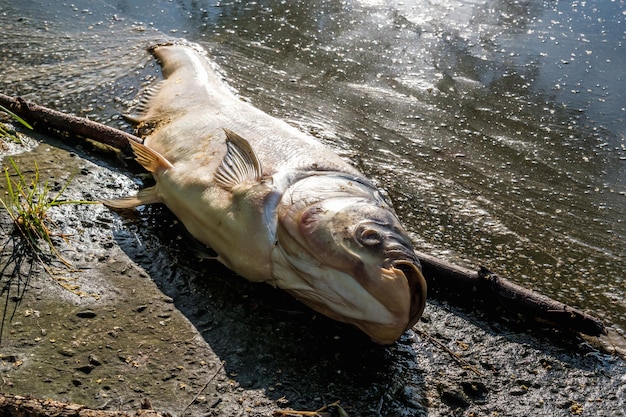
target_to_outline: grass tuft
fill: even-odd
[[[11,174],[7,166],[4,171],[6,183],[6,198],[0,198],[0,203],[12,220],[18,235],[22,238],[30,252],[41,264],[49,275],[61,286],[71,292],[80,296],[87,296],[69,279],[59,275],[51,268],[51,262],[44,261],[44,255],[47,259],[49,254],[60,261],[66,270],[73,270],[71,263],[61,255],[54,243],[53,237],[59,237],[69,244],[68,236],[52,232],[58,228],[47,214],[51,208],[67,204],[92,204],[96,202],[86,201],[66,200],[60,199],[75,175],[72,175],[56,194],[52,195],[50,186],[48,181],[41,183],[39,168],[36,162],[34,169],[34,176],[31,180],[25,176],[13,159],[9,157],[8,161],[14,172]],[[8,129],[4,124],[0,122],[0,139],[8,139],[19,144],[23,144],[16,131]],[[0,111],[7,113],[10,117],[25,127],[32,130],[32,126],[22,118],[5,107],[0,105]]]
[[[37,253],[41,253],[41,242],[45,243],[49,248],[67,267],[69,263],[57,251],[52,241],[52,234],[48,225],[49,221],[47,215],[48,210],[52,207],[70,202],[59,201],[59,197],[69,184],[69,180],[61,190],[50,200],[49,195],[50,190],[48,181],[40,185],[39,168],[35,162],[34,178],[30,181],[26,178],[12,158],[7,158],[14,171],[16,179],[12,179],[8,168],[5,168],[5,177],[7,188],[7,199],[0,198],[0,202],[11,218],[20,233]]]
[[[35,162],[34,175],[30,179],[26,177],[13,159],[9,157],[8,161],[13,171],[12,175],[8,166],[4,169],[6,184],[6,198],[0,198],[0,203],[12,220],[17,232],[23,239],[34,255],[53,278],[57,276],[51,268],[50,263],[43,260],[44,255],[52,254],[68,271],[73,269],[72,264],[62,256],[55,245],[53,238],[59,237],[69,244],[68,235],[52,232],[59,228],[48,216],[48,212],[51,208],[69,204],[92,204],[96,202],[77,200],[65,200],[61,198],[74,176],[68,179],[58,192],[53,194],[48,180],[41,182],[39,168]],[[77,286],[73,285],[65,278],[58,278],[57,283],[69,291],[82,296]]]

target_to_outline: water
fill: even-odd
[[[159,76],[157,68],[144,49],[153,43],[181,37],[204,45],[224,70],[228,83],[258,107],[313,133],[387,189],[418,248],[457,263],[481,264],[528,287],[593,313],[618,329],[626,330],[626,107],[625,1],[540,2],[462,1],[419,2],[370,0],[354,1],[136,1],[12,2],[0,0],[0,90],[124,128],[118,113],[125,111],[139,90]]]

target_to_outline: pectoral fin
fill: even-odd
[[[137,142],[130,142],[131,147],[136,156],[136,160],[147,170],[153,173],[173,168],[173,165],[163,156],[154,150],[144,145]]]
[[[260,163],[256,155],[252,149],[248,141],[228,129],[224,129],[226,137],[227,152],[222,161],[215,174],[215,180],[218,185],[228,190],[242,183],[253,183],[260,182],[262,178],[262,171]]]
[[[160,202],[157,190],[157,186],[153,186],[139,191],[136,196],[131,196],[115,199],[108,199],[102,200],[102,203],[107,206],[114,208],[123,209],[132,208],[141,205],[151,204]]]

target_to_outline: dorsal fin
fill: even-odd
[[[131,141],[130,144],[132,149],[136,156],[136,160],[147,170],[153,173],[167,169],[173,168],[173,165],[163,156],[154,150],[140,143]]]
[[[235,133],[227,129],[223,129],[226,134],[226,138],[227,152],[222,161],[215,174],[215,180],[218,185],[228,190],[242,183],[253,183],[260,182],[262,178],[262,171],[260,163],[256,155],[252,149],[248,141]]]
[[[162,87],[166,80],[160,80],[155,84],[146,88],[141,95],[138,103],[132,113],[122,115],[126,120],[134,124],[138,124],[146,120],[146,115],[151,105],[152,100],[157,96]]]

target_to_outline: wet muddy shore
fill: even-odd
[[[75,270],[58,269],[55,281],[25,253],[6,215],[1,213],[4,307],[2,340],[0,346],[2,392],[80,403],[96,409],[119,410],[138,409],[143,399],[148,399],[156,410],[191,416],[267,416],[277,409],[315,410],[338,399],[349,416],[530,416],[626,416],[626,365],[622,359],[599,351],[584,340],[548,332],[527,331],[436,300],[429,300],[423,319],[396,344],[386,347],[375,345],[355,329],[322,318],[271,286],[250,284],[215,262],[198,260],[186,234],[173,216],[162,206],[147,207],[138,211],[114,212],[100,205],[65,205],[48,212],[60,232],[70,236],[68,243],[56,238],[62,255],[71,262]],[[64,195],[69,199],[92,199],[122,195],[142,185],[134,168],[79,143],[68,146],[48,136],[35,135],[36,147],[13,157],[20,167],[29,167],[37,160],[41,176],[61,184],[76,173]],[[58,282],[71,284],[74,292],[62,288]]]

